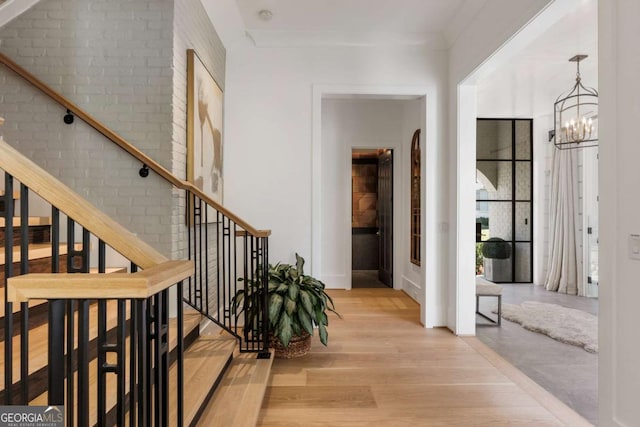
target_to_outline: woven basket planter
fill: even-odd
[[[291,338],[288,347],[284,347],[278,338],[272,335],[270,338],[270,345],[274,350],[276,358],[290,359],[300,357],[305,355],[310,351],[311,343],[311,335],[305,332],[302,336],[295,336]]]

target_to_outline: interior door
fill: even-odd
[[[378,202],[377,207],[379,234],[379,270],[378,275],[381,282],[390,287],[393,287],[393,156],[391,150],[385,150],[378,158]]]

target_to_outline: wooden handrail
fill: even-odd
[[[164,262],[168,259],[152,247],[141,240],[132,233],[69,188],[56,178],[45,171],[33,162],[24,156],[4,141],[0,139],[0,168],[9,173],[53,206],[64,207],[63,211],[66,214],[106,243],[126,258],[142,268],[147,269]]]
[[[270,230],[258,230],[220,204],[215,201],[191,183],[178,178],[160,164],[148,156],[65,97],[57,92],[2,53],[0,53],[0,62],[55,101],[67,109],[76,116],[148,167],[174,186],[192,193],[226,216],[252,235],[256,237],[266,237],[270,236]]]
[[[9,278],[7,282],[7,301],[16,303],[27,302],[31,299],[146,299],[188,278],[193,274],[195,269],[193,261],[166,261],[162,263],[140,272],[134,273],[119,273],[103,274],[81,273],[64,273],[28,274]]]

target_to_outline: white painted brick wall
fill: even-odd
[[[191,47],[197,50],[222,87],[224,86],[225,51],[200,2],[183,0],[44,0],[0,29],[0,50],[150,156],[183,179],[186,175],[186,48]],[[177,258],[186,255],[185,209],[183,196],[153,173],[145,180],[138,176],[139,163],[78,119],[71,127],[62,123],[64,109],[4,68],[0,66],[0,113],[7,121],[2,133],[7,141],[128,228],[169,256]]]
[[[173,174],[186,180],[187,142],[186,138],[187,104],[187,49],[194,49],[220,87],[224,90],[226,52],[200,1],[186,0],[175,0],[173,51],[173,89],[173,149],[171,162]],[[172,234],[177,237],[173,239],[172,254],[173,258],[184,258],[187,251],[185,221],[186,203],[182,191],[174,191]],[[223,144],[225,143],[223,134]]]

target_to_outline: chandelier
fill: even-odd
[[[580,62],[588,57],[588,55],[577,55],[568,60],[577,64],[576,83],[566,96],[560,96],[554,104],[554,145],[559,149],[569,149],[593,147],[598,145],[597,119],[598,115],[598,92],[593,88],[585,87],[582,83],[580,73]]]

